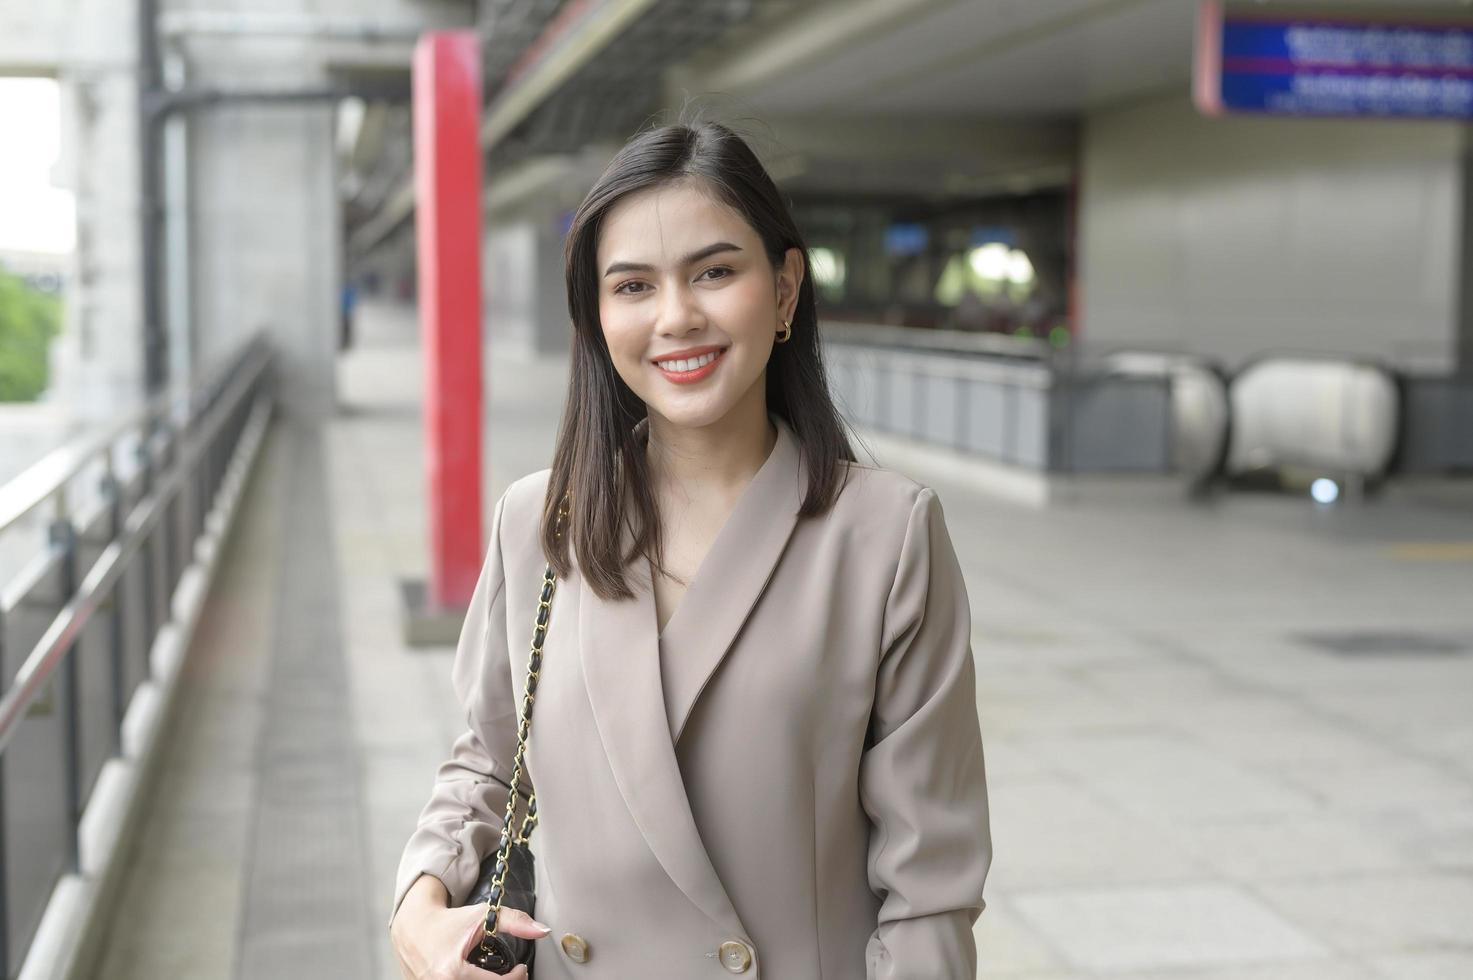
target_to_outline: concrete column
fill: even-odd
[[[314,414],[330,412],[335,402],[334,372],[342,262],[340,203],[334,185],[333,107],[328,104],[290,105],[231,104],[194,113],[190,125],[190,156],[193,163],[194,293],[201,364],[227,355],[256,330],[265,330],[282,351],[282,396],[292,407]]]
[[[553,219],[538,218],[491,221],[487,224],[483,246],[483,280],[487,339],[514,356],[532,356],[567,353],[571,344],[571,328],[568,317],[562,253],[563,239]]]
[[[14,10],[0,17],[0,38],[14,45],[0,43],[0,66],[14,65],[20,70],[54,71],[60,87],[62,146],[57,182],[74,191],[78,234],[65,296],[63,331],[51,347],[52,382],[46,398],[85,420],[108,418],[141,398],[143,387],[140,219],[138,196],[138,115],[134,3],[77,2],[39,9]]]

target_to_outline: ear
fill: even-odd
[[[782,320],[791,321],[793,318],[804,273],[803,253],[798,247],[787,249],[782,266],[777,269],[777,299],[779,316]]]

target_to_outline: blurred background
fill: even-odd
[[[463,718],[449,685],[453,607],[427,626],[414,601],[440,573],[432,473],[442,456],[425,398],[482,406],[462,504],[485,515],[510,481],[548,465],[567,378],[568,324],[560,249],[573,210],[619,145],[637,130],[696,109],[741,131],[771,170],[808,240],[829,379],[861,453],[937,489],[968,580],[996,854],[977,934],[981,977],[1333,980],[1473,978],[1473,51],[1473,2],[1083,0],[55,0],[0,5],[0,978],[398,977],[385,928],[397,858]],[[417,174],[415,44],[434,31],[469,32],[480,64],[473,142],[482,187],[441,204],[479,221],[481,389],[439,391],[429,345],[424,172]]]

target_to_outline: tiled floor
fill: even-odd
[[[1440,980],[1473,977],[1473,550],[1406,549],[1412,542],[1473,542],[1473,486],[1406,489],[1360,509],[1319,510],[1299,498],[1235,495],[1203,504],[1123,497],[1030,510],[911,467],[909,474],[936,487],[969,582],[996,855],[977,932],[984,978],[1039,980],[1109,977],[1137,980]],[[395,864],[440,760],[461,725],[448,685],[449,651],[411,652],[399,643],[398,579],[425,568],[418,373],[409,322],[400,312],[365,307],[361,347],[341,365],[343,412],[320,433],[351,730],[359,768],[368,910],[361,930],[383,980],[397,979],[384,932]],[[249,917],[244,892],[263,781],[255,767],[269,655],[261,625],[279,614],[270,584],[290,555],[277,538],[286,505],[268,474],[280,463],[280,433],[236,535],[191,665],[178,743],[115,935],[108,977],[230,977]],[[565,376],[561,363],[498,359],[490,372],[488,508],[511,479],[547,464]],[[1456,653],[1406,652],[1335,654],[1305,636],[1339,632],[1406,634],[1445,641]],[[209,760],[200,739],[224,752]]]

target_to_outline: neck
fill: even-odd
[[[652,413],[649,417],[646,453],[656,487],[680,488],[693,497],[699,491],[721,491],[743,488],[763,465],[777,442],[777,430],[768,417],[764,401],[755,401],[748,407],[738,406],[717,422],[701,427],[681,426]]]

